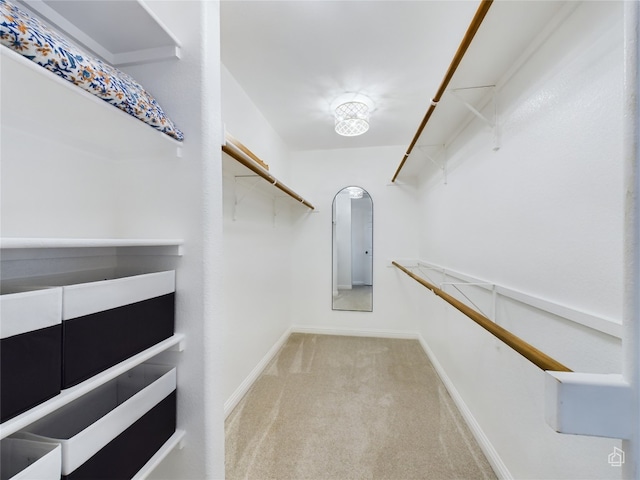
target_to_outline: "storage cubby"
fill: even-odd
[[[126,255],[126,262],[116,254],[119,248],[133,248],[139,258],[147,258],[143,241],[90,240],[83,249],[79,239],[69,246],[69,239],[3,239],[2,273],[3,279],[1,302],[3,342],[3,399],[17,397],[23,405],[0,425],[2,438],[23,438],[41,434],[39,428],[59,418],[88,422],[83,429],[102,440],[99,458],[67,470],[71,478],[100,478],[95,469],[109,473],[109,478],[131,478],[143,467],[149,471],[180,442],[185,432],[176,430],[176,372],[174,367],[141,365],[168,350],[182,347],[183,335],[174,334],[175,270],[165,270],[146,273],[143,266],[119,268],[117,262],[134,263],[135,255]],[[4,357],[22,349],[4,348],[6,341],[15,337],[27,340],[36,333],[54,329],[58,337],[45,343],[41,340],[23,354],[37,359],[44,357],[34,368],[34,373],[26,375],[21,363]],[[154,400],[153,407],[140,409],[140,398],[145,398],[158,387],[150,383],[170,372],[171,389],[163,391],[161,406]],[[35,402],[22,400],[24,394],[33,388],[41,389],[49,383],[25,381],[44,377],[54,378],[56,389]],[[149,252],[155,256],[173,258],[178,251],[164,243],[182,243],[148,240]],[[96,407],[108,404],[120,413],[104,416],[105,411],[92,413],[86,402]],[[113,429],[123,415],[131,421],[115,435]],[[103,465],[127,465],[126,469],[116,473]],[[141,436],[155,439],[148,442],[140,441]],[[95,269],[96,262],[107,268]],[[49,441],[62,441],[54,435]],[[161,435],[154,429],[162,425]],[[145,393],[136,394],[143,386]]]
[[[181,142],[173,139],[50,72],[17,53],[0,44],[0,59],[3,67],[0,73],[4,92],[13,92],[2,96],[3,115],[12,120],[5,126],[32,136],[36,139],[45,139],[55,142],[63,141],[97,153],[110,155],[116,158],[134,158],[138,156],[166,156],[176,158],[180,156]],[[92,118],[92,122],[77,122],[77,111],[81,111],[84,118]],[[37,90],[39,102],[25,102],[24,98],[30,98]],[[112,138],[119,138],[116,143]]]

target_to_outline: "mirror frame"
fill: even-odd
[[[331,282],[332,298],[332,310],[337,311],[346,311],[369,312],[373,312],[373,253],[374,211],[373,200],[369,192],[362,187],[355,185],[348,185],[337,192],[334,196],[332,203],[332,232],[331,236],[332,246],[332,278]],[[371,237],[369,243],[371,251],[370,257],[370,267],[371,289],[368,300],[369,304],[367,308],[351,308],[336,305],[336,299],[338,295],[337,278],[338,272],[337,263],[338,265],[336,235],[337,222],[336,217],[336,201],[339,195],[350,188],[362,190],[364,194],[368,197],[370,204]]]

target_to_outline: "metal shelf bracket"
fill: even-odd
[[[416,146],[421,153],[423,155],[435,165],[442,170],[443,174],[443,182],[446,186],[447,182],[447,166],[446,149],[446,145],[442,144],[437,144],[435,145],[418,145]],[[433,154],[428,153],[428,152],[424,150],[429,148],[440,148]],[[442,161],[436,160],[442,152]]]
[[[247,195],[256,188],[260,181],[260,177],[257,175],[235,175],[234,178],[234,201],[232,215],[232,220],[235,221],[237,220],[237,208],[242,202]],[[238,178],[254,178],[255,180],[241,196],[238,195]]]
[[[457,99],[460,102],[472,113],[481,120],[493,130],[493,137],[494,143],[493,150],[496,151],[501,148],[500,137],[498,107],[497,94],[495,85],[488,85],[486,86],[471,87],[451,89],[447,91],[452,97]],[[479,89],[491,89],[491,96],[489,100],[492,104],[492,118],[489,118],[480,112],[480,110],[472,105],[465,99],[461,95],[459,92]]]

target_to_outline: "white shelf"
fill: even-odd
[[[135,0],[115,2],[111,0],[93,0],[89,2],[74,0],[20,0],[25,6],[49,23],[54,25],[67,36],[111,64],[119,66],[144,63],[180,57],[180,44],[178,40],[146,5],[143,0]],[[129,28],[123,25],[123,18],[130,25],[136,28]]]
[[[287,199],[295,204],[301,205],[313,212],[315,209],[309,202],[277,179],[268,171],[256,163],[252,166],[253,170],[248,167],[232,156],[228,152],[223,150],[222,161],[223,174],[229,177],[233,177],[235,181],[245,184],[248,190],[259,192],[271,198],[282,198]]]
[[[85,91],[19,54],[0,44],[0,59],[2,67],[0,71],[3,137],[10,138],[12,129],[32,135],[35,141],[61,143],[101,154],[110,158],[126,160],[140,158],[180,158],[182,143],[157,130],[101,99]]]
[[[4,259],[13,259],[22,258],[11,255],[10,250],[38,250],[75,249],[115,248],[117,254],[126,254],[139,255],[148,254],[182,256],[183,239],[128,239],[106,238],[32,238],[2,237],[0,241],[0,249],[4,250],[3,255]]]
[[[179,350],[183,350],[184,334],[174,334],[173,336],[126,360],[73,387],[64,390],[55,397],[5,422],[0,425],[0,438],[4,438],[26,427],[30,424],[78,398],[144,362],[165,351],[177,346]]]
[[[176,447],[181,448],[185,434],[185,430],[177,430],[154,455],[140,470],[133,478],[132,480],[141,480],[146,479],[149,474],[161,463],[164,458],[170,454]]]

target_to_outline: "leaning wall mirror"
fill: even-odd
[[[372,311],[373,299],[373,205],[372,200],[368,192],[358,186],[350,186],[342,189],[335,196],[333,202],[333,233],[332,237],[333,245],[333,284],[332,309],[337,310],[364,311]]]

